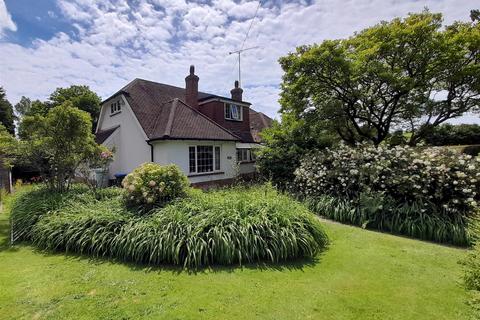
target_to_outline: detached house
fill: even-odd
[[[151,162],[162,164],[177,164],[189,178],[192,184],[227,183],[238,174],[246,175],[255,172],[255,159],[252,149],[259,146],[260,140],[259,132],[271,125],[272,119],[262,113],[251,109],[251,104],[242,99],[243,91],[236,82],[229,98],[198,91],[199,77],[193,72],[195,67],[191,66],[189,75],[185,78],[186,86],[182,88],[140,79],[135,79],[103,102],[96,131],[96,141],[110,148],[115,147],[115,157],[109,168],[110,179],[119,174],[127,174],[142,163]]]

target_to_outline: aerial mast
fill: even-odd
[[[259,48],[259,46],[254,46],[256,47],[253,47],[242,49],[235,51],[229,52],[229,55],[236,54],[238,55],[238,78],[240,88],[241,86],[241,54],[245,51],[253,49]]]

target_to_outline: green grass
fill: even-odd
[[[177,268],[149,268],[102,259],[94,260],[79,256],[39,252],[27,245],[8,246],[8,214],[2,213],[0,217],[0,319],[333,319],[337,320],[348,319],[397,319],[434,320],[469,319],[468,295],[462,286],[462,266],[457,262],[465,258],[467,251],[460,249],[379,233],[325,221],[323,224],[331,240],[330,248],[314,261],[275,265],[265,264],[236,267],[215,267],[188,273]]]

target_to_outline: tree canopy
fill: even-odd
[[[469,22],[458,22],[442,27],[442,15],[426,11],[416,14],[410,14],[406,18],[383,22],[359,32],[347,39],[327,40],[319,44],[298,47],[297,51],[279,59],[284,72],[281,96],[281,112],[295,115],[298,119],[315,118],[325,123],[344,140],[350,143],[366,140],[378,144],[385,140],[393,129],[404,129],[410,133],[409,144],[415,144],[432,128],[450,119],[478,109],[480,97],[480,25],[476,20]]]
[[[71,106],[88,113],[93,121],[92,132],[95,130],[99,115],[101,98],[87,86],[83,85],[73,85],[67,88],[57,88],[49,97],[49,101],[44,101],[36,100],[32,101],[26,97],[22,97],[19,103],[15,104],[15,109],[21,120],[19,127],[19,135],[21,139],[27,138],[30,131],[29,125],[33,117],[37,116],[44,117],[48,114],[50,110],[66,102],[70,102]],[[28,116],[31,118],[27,121],[23,121],[24,116]]]
[[[49,99],[53,108],[60,105],[67,101],[71,102],[73,106],[90,114],[93,122],[93,128],[95,128],[98,120],[100,109],[101,98],[87,86],[83,85],[73,85],[67,88],[58,88],[50,95]]]
[[[8,167],[12,166],[17,157],[18,153],[18,142],[15,138],[6,128],[3,124],[0,124],[0,165]]]
[[[5,91],[1,86],[0,89],[0,124],[3,125],[10,134],[14,134],[15,132],[15,127],[14,123],[15,117],[11,103],[7,100]]]
[[[73,178],[75,171],[82,162],[91,157],[92,153],[97,153],[99,146],[95,143],[91,128],[92,126],[90,115],[86,112],[74,107],[72,102],[66,101],[60,105],[49,110],[46,116],[37,114],[24,116],[22,121],[26,124],[25,128],[28,128],[27,138],[21,141],[21,152],[24,162],[37,168],[42,174],[44,179],[51,188],[62,192],[68,186],[68,182]]]

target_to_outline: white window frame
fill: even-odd
[[[256,159],[253,153],[251,148],[236,148],[236,152],[237,162],[240,163],[245,163],[252,162],[256,161]],[[244,159],[240,160],[238,156],[238,151],[240,150],[246,150],[246,158],[248,159]]]
[[[197,144],[199,145],[189,145],[188,148],[188,171],[189,175],[198,175],[221,172],[222,166],[222,160],[221,162],[222,154],[222,150],[221,145]],[[198,172],[198,161],[199,163],[198,154],[198,147],[212,147],[213,149],[212,166],[213,170],[211,171]],[[195,148],[195,171],[191,171],[190,164],[190,148]],[[217,169],[216,165],[217,159],[216,152],[216,148],[220,149],[219,150],[219,168]]]
[[[117,100],[111,103],[110,104],[110,115],[112,116],[117,114],[121,112],[122,110],[122,102],[121,100]]]
[[[226,120],[237,121],[243,121],[243,106],[233,103],[224,103],[224,116]],[[237,115],[236,117],[233,116],[232,107],[232,106],[235,107]],[[226,111],[229,110],[229,112]]]

